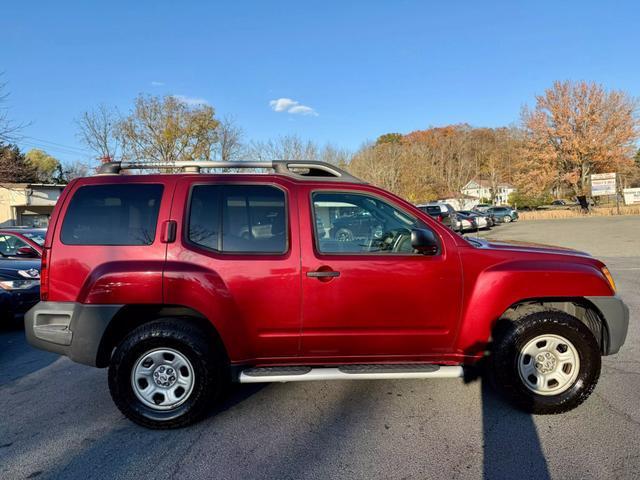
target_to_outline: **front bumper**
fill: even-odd
[[[603,346],[603,351],[604,355],[609,355],[617,353],[626,340],[630,315],[628,307],[624,303],[618,296],[594,296],[585,298],[589,301],[598,309],[600,313],[607,331],[607,344]]]
[[[25,314],[25,332],[27,340],[33,347],[67,356],[76,362],[96,367],[101,342],[109,323],[123,305],[87,305],[71,302],[44,302],[40,301]]]
[[[39,286],[26,290],[7,291],[0,289],[0,319],[6,319],[11,320],[15,318],[18,319],[22,317],[24,313],[38,302],[40,294]]]

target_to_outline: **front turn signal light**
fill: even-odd
[[[607,280],[614,294],[616,293],[616,287],[615,282],[610,272],[606,266],[601,269],[603,274]]]

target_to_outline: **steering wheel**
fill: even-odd
[[[409,229],[399,228],[401,229],[396,229],[385,232],[378,238],[374,240],[373,245],[377,247],[381,251],[402,252],[406,252],[408,253],[412,251],[410,244],[410,237],[411,233]],[[407,239],[409,242],[407,245]]]
[[[411,231],[405,228],[401,228],[395,231],[395,240],[393,246],[392,251],[398,253],[413,253],[413,248],[411,244]]]

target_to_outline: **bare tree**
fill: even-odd
[[[80,161],[76,161],[69,163],[65,163],[62,168],[63,172],[63,178],[66,183],[76,178],[89,176],[92,172],[93,169],[87,163]]]
[[[8,108],[6,104],[10,94],[6,91],[7,83],[8,82],[2,81],[3,72],[0,72],[0,142],[9,143],[16,141],[16,135],[21,129],[25,127],[25,124],[17,124],[9,118]]]
[[[77,138],[91,151],[98,157],[104,159],[115,159],[119,152],[121,146],[118,134],[118,124],[119,120],[117,111],[103,104],[101,104],[93,110],[84,112],[76,122],[78,129]]]
[[[318,160],[319,156],[319,148],[314,142],[303,140],[296,135],[287,135],[265,141],[254,141],[250,143],[247,149],[247,154],[249,158],[256,161],[278,160]]]
[[[242,141],[244,133],[242,129],[236,123],[234,118],[230,116],[226,116],[221,119],[217,129],[217,141],[214,146],[214,156],[218,159],[224,161],[232,161],[239,160],[242,155],[243,146]]]

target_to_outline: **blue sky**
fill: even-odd
[[[640,4],[636,2],[608,2],[508,1],[504,2],[352,1],[281,1],[175,2],[151,1],[111,2],[69,1],[13,1],[4,3],[0,20],[0,69],[8,82],[10,114],[17,122],[32,122],[24,131],[23,149],[40,146],[64,161],[83,157],[73,121],[83,111],[103,102],[127,111],[138,93],[181,95],[210,102],[221,115],[233,115],[250,139],[263,139],[289,134],[353,149],[385,132],[407,132],[432,126],[463,122],[478,126],[499,126],[518,122],[520,109],[557,79],[593,80],[640,97]],[[269,102],[283,98],[299,103],[280,102],[276,112]]]

